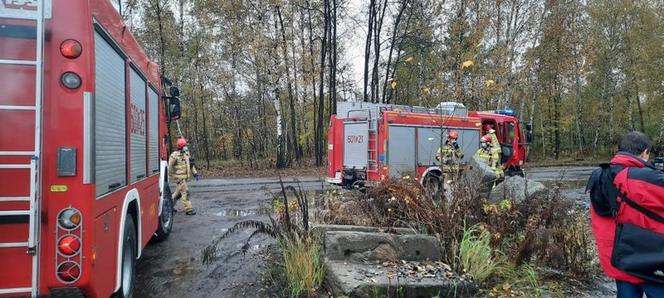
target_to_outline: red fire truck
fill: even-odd
[[[493,112],[470,112],[461,104],[453,102],[443,102],[433,109],[422,107],[364,103],[366,102],[338,102],[337,107],[337,114],[331,116],[328,135],[328,157],[327,182],[350,187],[356,184],[363,184],[381,181],[388,178],[407,176],[416,177],[424,186],[440,185],[441,169],[436,159],[437,150],[445,143],[448,131],[455,130],[459,135],[459,144],[464,152],[464,161],[468,160],[478,150],[481,136],[486,133],[483,129],[487,123],[495,129],[502,148],[503,156],[503,165],[509,175],[521,174],[526,155],[526,144],[523,140],[531,135],[529,126],[527,136],[523,135],[518,120],[511,110],[501,110]]]
[[[0,261],[0,296],[36,296],[46,295],[74,297],[81,294],[94,297],[129,297],[133,291],[136,259],[151,238],[166,239],[172,228],[172,205],[166,172],[166,121],[172,115],[166,115],[165,106],[179,111],[179,100],[163,97],[159,66],[149,60],[123,22],[118,10],[119,5],[108,0],[0,0],[0,118],[3,122],[0,131]]]

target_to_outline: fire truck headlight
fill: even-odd
[[[81,79],[79,75],[73,72],[66,72],[62,74],[61,79],[61,83],[66,87],[70,89],[76,89],[80,87],[81,85]]]
[[[68,230],[72,230],[76,228],[80,225],[81,221],[81,215],[79,211],[75,209],[68,208],[60,212],[58,219],[58,223],[61,228]]]
[[[67,256],[72,256],[76,254],[80,250],[81,244],[79,239],[75,236],[71,235],[69,235],[62,237],[58,242],[58,248],[60,252],[61,253]]]

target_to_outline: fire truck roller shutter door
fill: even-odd
[[[158,94],[152,88],[148,88],[148,97],[149,131],[149,138],[148,142],[149,158],[149,175],[159,172],[160,168],[159,151],[159,142],[160,138],[159,133],[159,103],[158,105],[159,98]]]
[[[131,68],[130,72],[131,112],[130,117],[131,128],[130,126],[131,141],[130,145],[131,167],[131,182],[133,183],[146,177],[146,132],[147,127],[146,122],[146,85],[145,81],[138,73],[135,69]]]
[[[369,125],[367,121],[349,121],[344,123],[344,168],[351,168],[362,169],[368,167],[368,131]]]
[[[421,127],[417,128],[418,132],[418,163],[426,166],[436,164],[440,165],[440,162],[436,161],[436,156],[439,148],[444,144],[444,140],[446,139],[446,135],[443,135],[443,141],[441,144],[441,133],[446,133],[446,130],[442,130],[441,128],[435,128]]]
[[[464,157],[461,161],[468,161],[476,153],[480,146],[480,129],[454,129],[459,133],[459,137],[458,142],[462,149],[464,153]]]
[[[94,133],[95,167],[96,195],[100,196],[127,184],[126,177],[126,143],[125,138],[126,134],[125,109],[125,61],[104,38],[100,33],[95,32],[95,97],[94,110],[95,116]]]
[[[415,149],[415,128],[402,126],[390,125],[389,128],[388,155],[387,159],[389,168],[389,175],[393,178],[397,178],[406,175],[414,175],[416,170]]]

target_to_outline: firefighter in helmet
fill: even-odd
[[[443,180],[445,187],[452,182],[458,177],[459,170],[459,166],[460,160],[464,157],[463,151],[460,147],[457,142],[458,138],[458,132],[454,130],[450,130],[448,134],[447,139],[444,145],[440,148],[439,148],[437,153],[436,158],[441,164],[443,175]]]
[[[496,132],[492,127],[491,124],[486,124],[484,127],[485,133],[486,131],[486,136],[488,136],[491,138],[491,142],[492,152],[493,153],[500,157],[502,153],[501,145],[500,144],[497,137]]]
[[[502,178],[504,174],[503,171],[502,166],[500,163],[499,156],[492,149],[492,141],[490,135],[486,135],[481,138],[480,143],[480,147],[475,155],[479,157],[487,163],[491,168],[494,172],[498,178]]]
[[[463,152],[457,142],[458,138],[458,132],[452,129],[448,134],[447,139],[445,143],[438,151],[436,158],[439,162],[440,160],[444,172],[454,172],[458,171],[458,166],[459,162],[464,156]]]
[[[179,138],[176,144],[177,150],[172,153],[169,158],[168,169],[169,176],[174,179],[177,185],[176,189],[171,198],[175,201],[178,196],[179,196],[185,208],[185,213],[188,215],[195,215],[196,213],[188,197],[188,188],[187,181],[192,177],[198,178],[198,174],[195,168],[191,166],[189,153],[186,149],[187,141],[183,138]]]

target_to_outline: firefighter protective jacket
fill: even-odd
[[[172,153],[169,158],[168,169],[169,174],[174,178],[180,180],[187,180],[191,178],[193,173],[190,163],[190,157],[189,153],[179,150]]]

